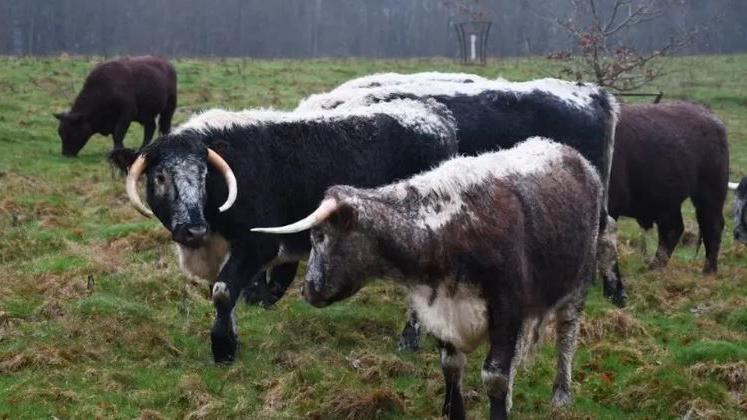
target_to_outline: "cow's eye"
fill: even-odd
[[[155,180],[156,184],[160,186],[164,185],[166,181],[166,179],[165,175],[159,173],[159,174],[156,175]]]

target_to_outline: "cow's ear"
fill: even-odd
[[[116,149],[110,152],[108,156],[108,160],[111,165],[116,168],[119,169],[122,174],[126,174],[130,166],[132,165],[139,155],[139,153],[131,149],[127,148],[123,148],[119,149]]]
[[[358,212],[354,207],[343,202],[338,209],[330,216],[329,221],[334,227],[343,231],[349,231],[356,227],[358,220]]]
[[[59,112],[61,113],[54,113],[53,115],[56,119],[61,121],[67,117],[67,113],[63,112]]]

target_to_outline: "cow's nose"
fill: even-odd
[[[207,226],[203,224],[191,224],[189,225],[183,225],[179,226],[173,231],[172,236],[173,240],[182,244],[195,247],[201,245],[207,236],[208,230]]]
[[[203,225],[193,225],[195,226],[190,226],[187,228],[188,236],[195,238],[203,238],[207,233],[207,227]]]

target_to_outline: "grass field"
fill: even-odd
[[[323,310],[314,309],[299,297],[297,287],[272,310],[241,305],[237,310],[242,348],[238,361],[228,368],[212,364],[208,333],[213,317],[207,285],[189,281],[178,269],[167,232],[156,222],[142,218],[126,201],[123,178],[114,175],[104,159],[112,140],[95,136],[77,159],[62,158],[53,112],[65,110],[96,59],[70,57],[42,58],[0,58],[0,417],[7,418],[149,418],[427,418],[439,416],[444,388],[434,342],[428,338],[418,354],[399,354],[394,351],[405,308],[399,289],[379,281],[348,301]],[[644,269],[656,246],[654,233],[644,235],[630,220],[622,223],[620,245],[629,296],[629,306],[621,311],[602,299],[599,286],[590,294],[574,371],[575,403],[565,411],[550,408],[554,349],[549,340],[516,379],[513,414],[518,418],[747,418],[747,247],[732,244],[730,198],[718,276],[701,277],[703,251],[696,257],[692,243],[680,247],[668,268],[652,273]],[[195,110],[212,106],[292,108],[304,95],[323,90],[352,77],[376,71],[466,71],[518,80],[553,75],[553,63],[543,59],[493,60],[485,67],[462,67],[448,60],[369,61],[365,60],[257,61],[237,60],[177,60],[180,100],[175,122],[182,122]],[[747,55],[678,58],[672,63],[673,72],[650,89],[665,91],[665,98],[693,99],[708,104],[725,122],[730,131],[732,180],[747,173]],[[485,347],[472,354],[464,385],[470,418],[484,418],[488,405],[479,378]],[[140,145],[142,129],[133,124],[125,142],[132,147]],[[685,223],[690,237],[698,231],[689,204]]]

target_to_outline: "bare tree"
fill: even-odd
[[[555,23],[570,34],[580,53],[576,56],[567,52],[553,53],[548,57],[561,60],[567,64],[561,68],[561,76],[570,77],[578,80],[593,79],[597,84],[619,91],[631,91],[644,86],[664,74],[666,66],[666,58],[688,45],[691,41],[695,31],[672,35],[662,40],[662,44],[655,49],[642,53],[622,41],[626,32],[634,32],[638,26],[666,15],[667,8],[673,6],[665,0],[615,0],[612,4],[595,0],[568,0],[572,7],[572,14],[566,18],[555,18]]]

